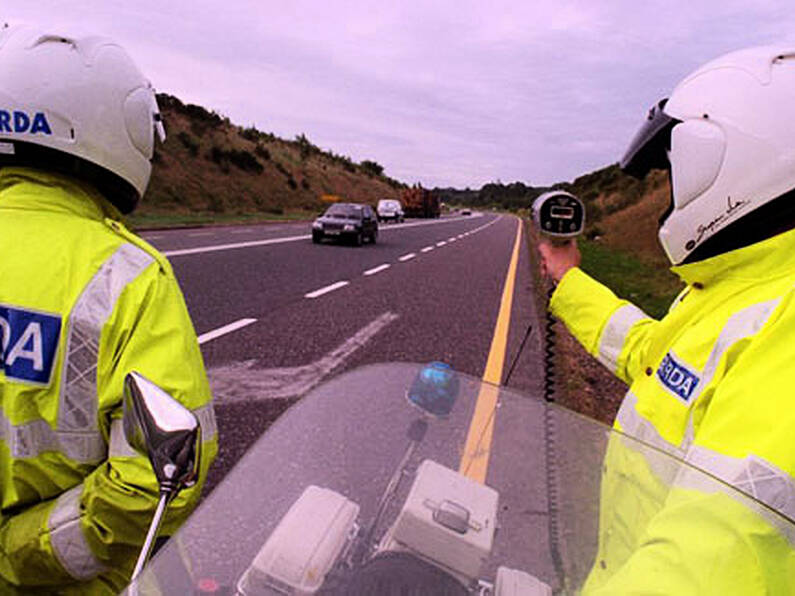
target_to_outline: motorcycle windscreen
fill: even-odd
[[[533,579],[547,584],[554,592],[570,593],[616,581],[617,571],[644,558],[649,536],[661,533],[677,511],[689,511],[688,526],[696,533],[709,530],[704,512],[741,511],[758,523],[760,532],[795,534],[792,523],[758,502],[651,445],[636,441],[595,421],[539,399],[457,373],[457,393],[445,417],[427,415],[406,397],[426,365],[396,363],[367,366],[327,381],[297,402],[266,432],[147,567],[140,582],[141,593],[155,584],[163,593],[188,593],[206,584],[234,590],[277,527],[311,485],[335,493],[337,502],[356,504],[360,531],[345,545],[326,550],[352,564],[353,571],[369,569],[376,558],[400,551],[430,562],[450,580],[463,584],[474,576],[493,584],[498,575]],[[339,578],[332,560],[323,582],[354,581],[350,576]],[[318,505],[317,514],[330,529],[340,525]],[[418,552],[432,542],[439,550]],[[482,480],[473,471],[485,469]]]

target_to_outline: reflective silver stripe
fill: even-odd
[[[662,437],[652,423],[640,415],[637,411],[638,397],[630,391],[625,397],[621,405],[616,418],[623,432],[635,439],[649,445],[679,457],[683,457],[684,453],[679,447],[671,443]]]
[[[744,458],[735,458],[698,446],[692,446],[685,459],[694,466],[705,470],[741,491],[764,503],[789,518],[795,520],[795,482],[788,474],[761,458],[752,454]]]
[[[67,572],[76,579],[82,581],[89,580],[107,569],[92,553],[83,533],[80,522],[80,499],[83,485],[79,485],[61,495],[57,500],[48,520],[48,529],[50,533],[50,540],[55,556]]]
[[[139,456],[138,452],[130,445],[126,439],[123,427],[123,421],[120,419],[114,419],[111,424],[110,437],[108,451],[109,457],[134,457]]]
[[[744,458],[735,458],[698,446],[693,446],[688,452],[686,459],[688,463],[709,473],[767,506],[763,507],[749,499],[738,499],[745,505],[750,507],[783,534],[795,549],[795,526],[781,516],[795,520],[795,482],[792,477],[763,459],[754,455],[750,455]],[[726,492],[737,499],[737,496],[724,489],[720,483],[698,471],[683,466],[675,482],[676,486],[697,490],[707,493]],[[781,514],[777,515],[766,508],[768,507]]]
[[[135,457],[140,455],[128,442],[124,433],[122,419],[117,419],[112,422],[111,426],[109,450],[109,456],[114,457]],[[199,422],[202,432],[202,441],[208,441],[214,438],[217,434],[217,427],[213,408],[211,403],[193,410]]]
[[[616,310],[607,323],[601,335],[597,359],[613,373],[617,372],[617,361],[625,342],[628,332],[639,320],[651,318],[634,305],[628,304]]]
[[[132,244],[123,244],[100,268],[85,288],[70,313],[59,404],[57,427],[59,433],[80,433],[89,449],[74,459],[86,463],[94,463],[104,458],[104,442],[98,430],[96,417],[98,401],[96,382],[96,372],[100,337],[103,327],[113,310],[120,294],[129,283],[154,261],[153,257]]]
[[[758,303],[748,307],[732,315],[727,321],[713,347],[700,377],[700,381],[691,398],[695,402],[712,380],[720,362],[726,352],[732,345],[745,338],[755,335],[765,324],[780,302],[780,298],[769,301]]]
[[[52,429],[46,421],[39,419],[20,425],[13,425],[4,414],[0,411],[0,439],[6,444],[14,458],[29,458],[36,457],[42,453],[55,451],[63,454],[73,460],[81,462],[92,462],[104,459],[106,449],[103,441],[97,442],[97,433],[61,433]]]
[[[670,486],[678,471],[677,459],[662,457],[655,453],[648,455],[638,442],[664,452],[681,459],[684,453],[675,445],[665,440],[657,431],[651,422],[642,417],[637,411],[638,397],[629,391],[624,399],[617,416],[617,420],[623,433],[635,441],[629,441],[622,436],[624,448],[640,453],[658,480],[666,486]]]
[[[216,420],[212,403],[209,403],[193,411],[199,421],[202,431],[202,440],[207,441],[213,439],[217,434],[217,427]]]

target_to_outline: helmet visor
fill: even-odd
[[[651,169],[666,169],[670,167],[667,153],[670,148],[671,129],[681,121],[666,114],[663,109],[668,101],[666,98],[661,100],[650,109],[645,121],[633,139],[628,149],[620,161],[620,167],[626,173],[639,179],[645,177]]]

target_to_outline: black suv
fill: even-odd
[[[342,239],[351,240],[356,246],[360,246],[367,239],[374,244],[377,240],[378,226],[376,214],[369,205],[353,203],[335,203],[328,208],[325,213],[315,220],[312,226],[312,241],[318,243],[325,238],[332,239]]]

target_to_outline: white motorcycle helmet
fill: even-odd
[[[72,37],[58,33],[48,33],[25,27],[0,28],[0,166],[19,165],[56,171],[89,181],[123,213],[131,213],[144,193],[150,178],[155,132],[163,142],[165,134],[153,89],[125,51],[110,39],[98,37]]]
[[[668,168],[671,175],[672,202],[660,221],[659,239],[672,264],[699,260],[756,242],[795,226],[795,121],[795,45],[783,47],[757,47],[730,53],[706,64],[684,79],[674,90],[669,99],[661,101],[650,110],[647,120],[635,137],[620,164],[625,172],[642,179],[651,168]]]

